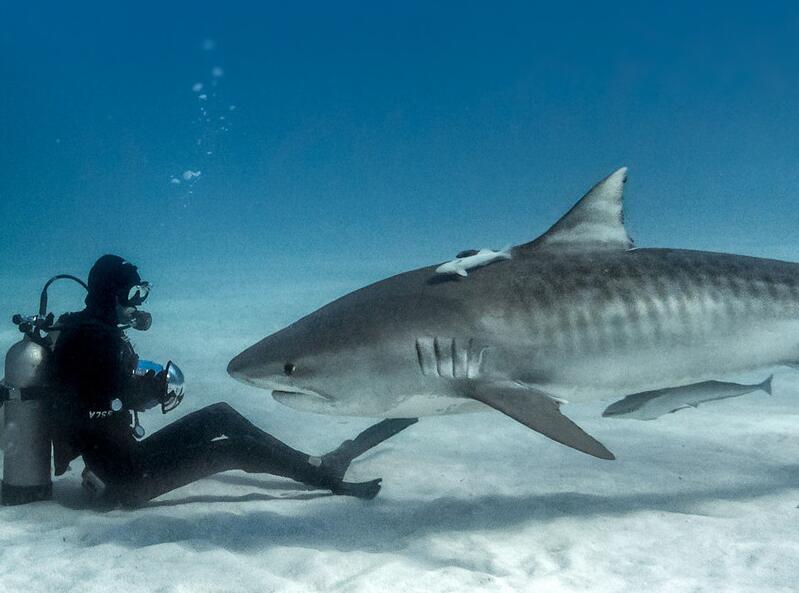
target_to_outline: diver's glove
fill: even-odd
[[[167,386],[166,375],[165,371],[156,372],[155,370],[150,369],[141,374],[135,374],[131,380],[125,392],[122,402],[125,409],[140,411],[145,411],[154,407],[160,403],[165,399]]]
[[[132,379],[123,402],[126,408],[138,411],[145,411],[160,404],[164,414],[175,409],[182,402],[184,395],[184,377],[182,371],[170,360],[165,367],[150,361],[140,360],[138,366],[134,371]]]

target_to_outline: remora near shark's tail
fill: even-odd
[[[626,397],[608,406],[603,413],[603,417],[622,418],[630,418],[642,420],[653,420],[669,413],[673,413],[688,408],[695,408],[704,403],[742,396],[755,391],[764,391],[771,396],[773,374],[759,384],[749,385],[736,383],[716,381],[707,381],[695,384],[634,394]]]

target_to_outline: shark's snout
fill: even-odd
[[[249,383],[249,375],[248,370],[250,366],[249,362],[244,355],[246,353],[241,353],[232,359],[227,366],[227,371],[229,375],[235,379],[245,383]]]
[[[248,385],[273,391],[276,396],[287,398],[294,396],[308,396],[325,400],[329,399],[318,391],[307,386],[295,376],[296,365],[267,350],[263,344],[256,344],[233,358],[227,366],[227,372],[235,379]]]
[[[284,364],[272,361],[256,348],[252,347],[235,356],[229,363],[227,367],[228,374],[238,381],[250,385],[267,389],[277,389],[286,382],[290,382],[290,378],[284,376]]]

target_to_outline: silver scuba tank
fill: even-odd
[[[51,446],[49,416],[49,394],[46,369],[51,350],[36,338],[28,334],[10,348],[5,359],[4,398],[4,428],[2,437],[4,458],[2,486],[2,505],[13,505],[48,499],[52,496],[51,467]]]
[[[3,408],[3,429],[0,436],[4,457],[2,485],[0,489],[3,505],[14,505],[52,498],[51,464],[52,460],[51,425],[49,416],[52,386],[48,385],[48,365],[52,345],[58,329],[54,324],[54,314],[47,313],[48,289],[55,281],[68,279],[76,282],[88,291],[86,283],[77,277],[66,274],[59,274],[49,279],[45,284],[40,295],[38,315],[25,317],[16,313],[11,320],[24,335],[23,339],[12,346],[6,354],[5,363],[5,377],[0,383],[0,404]]]

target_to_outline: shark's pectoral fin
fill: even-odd
[[[559,402],[543,392],[527,387],[502,385],[483,381],[463,381],[463,389],[466,395],[504,413],[528,427],[555,441],[601,459],[614,460],[615,456],[603,445],[584,431],[559,411]]]

